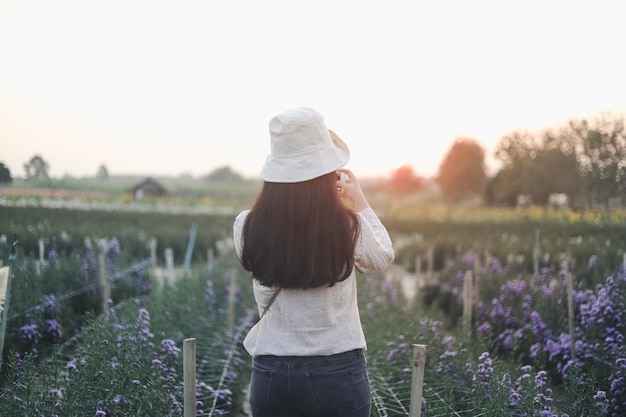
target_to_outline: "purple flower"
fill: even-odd
[[[588,270],[590,270],[594,269],[595,265],[596,265],[597,257],[596,255],[592,255],[589,260],[588,263]]]
[[[41,333],[39,332],[38,325],[31,321],[30,323],[25,325],[20,328],[20,334],[21,338],[25,340],[34,344],[38,344],[41,337]]]
[[[161,341],[162,348],[162,352],[163,352],[168,356],[174,357],[178,357],[180,350],[181,349],[176,346],[175,342],[169,339],[165,339]]]
[[[45,296],[44,307],[44,311],[48,314],[50,314],[59,313],[61,308],[60,304],[57,300],[54,294],[46,294]]]
[[[145,308],[141,308],[139,311],[138,322],[141,326],[145,327],[149,327],[150,322],[150,318],[149,313]]]
[[[117,238],[113,237],[108,243],[106,249],[106,253],[109,258],[118,259],[121,254],[121,250],[119,242]]]
[[[52,319],[48,319],[47,321],[46,319],[47,327],[47,333],[51,336],[54,341],[58,341],[62,336],[62,330],[60,325],[56,320]]]
[[[486,389],[489,388],[492,374],[493,374],[494,370],[492,366],[492,360],[489,356],[489,352],[485,352],[480,355],[479,360],[478,368],[476,372],[472,375],[472,380],[474,384],[473,393],[479,386]]]

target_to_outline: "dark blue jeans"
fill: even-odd
[[[254,417],[285,417],[289,416],[312,417],[369,417],[371,404],[370,390],[363,350],[355,350],[339,354],[328,356],[287,357],[275,356],[257,356],[253,360],[250,394],[251,411]]]

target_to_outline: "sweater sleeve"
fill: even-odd
[[[249,210],[246,210],[239,213],[236,218],[233,225],[233,241],[236,253],[239,258],[241,258],[243,247],[243,242],[242,238],[243,234],[243,227]]]
[[[394,253],[391,240],[387,231],[372,208],[367,208],[358,213],[361,223],[361,232],[355,250],[355,259],[358,267],[364,269],[377,270],[381,270],[387,267],[394,259]]]

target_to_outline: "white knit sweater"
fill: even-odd
[[[302,356],[321,355],[329,355],[366,347],[358,309],[356,277],[354,271],[349,278],[330,287],[323,287],[311,289],[282,289],[264,317],[254,325],[244,340],[244,346],[250,355]],[[392,244],[387,231],[370,207],[358,213],[361,224],[361,232],[355,250],[355,262],[361,269],[382,270],[395,259]],[[253,279],[254,295],[260,315],[276,290],[262,285],[257,280]],[[249,209],[238,215],[233,226],[235,248],[240,257],[242,252],[242,231]]]

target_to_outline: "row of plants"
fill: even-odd
[[[476,258],[485,254],[474,249],[462,251],[459,243],[441,253],[440,285],[422,289],[416,303],[405,299],[399,285],[376,274],[359,275],[361,311],[369,346],[368,355],[374,399],[373,415],[407,415],[410,384],[410,344],[423,343],[429,346],[425,382],[425,415],[444,415],[451,410],[460,415],[475,415],[476,409],[488,415],[581,415],[619,415],[623,412],[621,372],[624,329],[621,320],[624,274],[615,260],[621,250],[610,242],[612,258],[602,251],[576,258],[575,281],[576,318],[575,355],[571,358],[566,311],[563,272],[545,262],[539,274],[534,275],[503,257],[493,256],[480,268],[481,284],[473,336],[468,340],[456,324],[461,313],[461,274],[476,267]],[[76,211],[41,211],[42,218],[47,219],[46,264],[38,266],[34,250],[24,252],[21,242],[12,287],[11,311],[17,314],[9,328],[3,377],[3,397],[23,399],[31,409],[54,393],[63,397],[64,410],[49,408],[51,415],[129,415],[133,409],[140,415],[180,415],[172,400],[157,413],[150,412],[148,403],[160,404],[155,398],[142,401],[120,400],[124,396],[134,398],[129,381],[157,381],[144,387],[159,396],[180,399],[181,354],[167,356],[181,348],[184,337],[208,336],[201,346],[209,346],[201,363],[207,364],[200,383],[212,388],[199,389],[199,401],[212,405],[201,409],[203,413],[235,412],[242,403],[249,362],[233,335],[225,332],[225,275],[238,266],[234,258],[209,273],[205,266],[198,267],[193,277],[163,291],[156,288],[147,268],[132,269],[127,281],[114,282],[111,315],[101,316],[95,243],[75,230],[68,241],[62,232],[55,238],[58,222],[71,226],[71,221],[63,220],[64,215],[76,219]],[[187,243],[189,216],[169,216],[142,223],[142,235],[107,239],[105,249],[111,275],[128,269],[146,256],[146,230],[162,222],[174,228],[181,223],[180,241]],[[249,285],[244,281],[239,285],[238,328],[244,329],[254,317]],[[101,381],[120,381],[103,390],[86,380],[105,365],[120,362],[113,357],[121,349],[128,349],[129,354]],[[601,241],[615,231],[599,228],[594,236],[583,235],[591,226],[573,224],[562,235],[580,232],[575,241]],[[203,227],[218,232],[210,241],[231,233],[232,217],[217,217]],[[76,364],[97,364],[94,368],[87,367],[68,394],[68,373],[62,370],[74,359]],[[132,215],[117,213],[108,224],[108,236],[120,228],[135,228]],[[225,366],[209,367],[208,363],[233,365],[229,398],[217,387]],[[102,348],[100,336],[128,341],[109,349]],[[412,232],[392,220],[385,219],[394,235]],[[76,404],[64,401],[67,397],[86,404],[79,414],[67,414]],[[151,363],[155,360],[170,364],[158,378]],[[146,349],[134,348],[140,341],[138,334],[149,335]],[[8,252],[10,241],[0,242],[3,260]],[[473,225],[469,228],[480,243],[480,232]],[[211,288],[216,298],[202,297]],[[10,409],[7,415],[29,415]],[[162,378],[176,381],[173,386],[162,382]],[[91,213],[94,224],[101,214]],[[140,378],[130,376],[137,367]],[[520,240],[509,238],[511,247]],[[462,227],[458,239],[464,241]],[[433,231],[443,225],[431,225]]]
[[[545,268],[539,277],[510,276],[510,269],[494,258],[492,264],[481,270],[481,301],[476,305],[478,314],[471,340],[461,333],[458,325],[461,275],[474,264],[475,251],[458,252],[456,257],[448,260],[440,289],[425,288],[417,300],[406,300],[399,284],[372,272],[359,275],[360,309],[368,343],[368,357],[374,402],[372,415],[408,415],[411,385],[411,345],[428,344],[423,405],[424,415],[480,415],[618,416],[623,414],[624,327],[621,323],[626,279],[623,271],[588,289],[576,286],[576,356],[570,357],[563,278]],[[243,390],[248,378],[249,362],[239,340],[255,319],[250,284],[243,279],[237,290],[237,325],[231,332],[225,320],[229,276],[238,263],[233,259],[212,270],[194,268],[194,274],[173,286],[120,304],[98,318],[89,313],[84,327],[43,361],[37,345],[28,352],[11,351],[3,387],[3,396],[14,401],[0,401],[2,415],[182,415],[182,366],[180,350],[185,337],[197,337],[201,352],[197,393],[199,414],[238,413],[246,399]]]
[[[569,328],[566,271],[543,268],[539,274],[517,274],[497,259],[480,269],[480,293],[474,307],[475,311],[472,336],[462,335],[463,283],[465,272],[475,268],[476,251],[459,251],[455,258],[448,259],[438,285],[427,286],[420,292],[419,303],[433,311],[441,311],[442,319],[435,327],[431,321],[418,331],[419,339],[436,349],[426,377],[438,382],[441,390],[448,393],[448,402],[455,411],[486,410],[484,415],[619,416],[626,414],[626,350],[624,343],[626,328],[624,313],[626,290],[626,272],[623,266],[592,286],[586,286],[584,277],[574,276],[573,304],[574,318],[574,335],[572,340]],[[388,360],[406,363],[405,345],[395,340]],[[599,265],[599,257],[590,258],[587,267],[590,273]],[[439,336],[435,329],[444,329],[447,336]]]
[[[157,238],[159,251],[165,248],[173,248],[176,263],[182,263],[186,252],[191,228],[195,225],[197,229],[193,257],[198,260],[205,259],[209,248],[216,248],[216,242],[232,236],[233,213],[216,214],[176,212],[142,211],[122,210],[118,211],[69,209],[63,208],[54,209],[42,207],[8,207],[0,205],[0,257],[5,258],[14,235],[19,239],[19,249],[24,256],[34,257],[39,255],[39,241],[43,240],[47,253],[52,246],[60,257],[68,257],[75,250],[82,250],[85,238],[94,240],[116,238],[124,248],[126,258],[146,259],[149,253],[148,243],[151,238]]]
[[[62,343],[54,343],[52,349],[41,349],[49,340],[32,341],[29,350],[10,350],[3,372],[0,415],[45,416],[181,416],[183,411],[183,341],[189,337],[197,340],[197,370],[196,403],[197,415],[239,414],[243,403],[242,394],[247,378],[247,362],[242,356],[241,340],[253,322],[251,291],[247,286],[239,286],[235,294],[232,329],[228,322],[229,306],[228,297],[233,267],[227,263],[208,270],[206,266],[194,268],[190,275],[180,280],[172,287],[156,288],[148,294],[113,305],[103,314],[86,313],[81,328],[69,329],[76,334]]]
[[[432,212],[424,211],[423,216],[408,218],[390,216],[385,218],[385,223],[393,234],[393,239],[396,246],[396,262],[404,266],[410,271],[415,271],[417,255],[422,255],[421,271],[427,270],[426,255],[430,248],[434,254],[434,271],[440,271],[445,268],[446,260],[457,257],[457,247],[471,249],[479,254],[483,264],[486,257],[494,257],[509,265],[513,272],[535,273],[535,266],[559,270],[565,258],[569,259],[570,269],[590,285],[618,268],[623,262],[626,245],[626,212],[580,214],[580,220],[571,220],[565,211],[546,211],[544,218],[534,208],[508,210],[488,209],[448,212],[451,218],[429,218]],[[590,271],[587,267],[588,260],[594,256],[603,260]]]
[[[539,266],[558,268],[565,253],[575,260],[571,266],[573,271],[581,276],[585,269],[586,260],[595,254],[605,261],[594,270],[598,279],[621,264],[626,246],[626,212],[576,212],[569,210],[546,210],[533,207],[525,209],[463,208],[429,207],[400,212],[385,212],[383,218],[396,244],[396,262],[405,266],[410,270],[415,270],[416,254],[425,254],[431,246],[434,250],[434,269],[442,270],[445,259],[454,257],[457,245],[483,253],[487,252],[504,261],[509,261],[521,271],[532,272],[535,264],[534,255],[538,236],[540,253]],[[10,240],[17,234],[23,254],[34,255],[38,253],[39,240],[43,240],[47,248],[54,243],[56,252],[64,256],[82,245],[85,236],[108,238],[115,236],[133,258],[146,257],[148,240],[157,237],[159,250],[168,247],[173,248],[176,262],[182,262],[187,246],[190,230],[195,223],[198,231],[192,259],[199,260],[206,259],[208,249],[219,251],[215,243],[232,235],[232,224],[237,208],[224,212],[188,212],[185,205],[176,206],[178,211],[161,212],[157,210],[133,211],[126,204],[117,211],[35,207],[13,207],[0,204],[0,242]],[[0,244],[0,257],[7,254]]]
[[[26,256],[19,249],[16,258],[12,263],[12,273],[10,297],[10,308],[8,312],[4,343],[5,353],[10,350],[21,352],[37,352],[44,357],[49,354],[56,345],[64,343],[76,335],[82,327],[88,314],[95,315],[102,313],[104,300],[100,274],[105,273],[111,282],[111,299],[118,303],[123,300],[148,294],[152,291],[153,283],[148,273],[149,264],[128,256],[130,251],[124,250],[116,237],[96,242],[85,238],[82,246],[76,247],[66,254],[59,253],[56,243],[57,239],[53,237],[42,262],[36,257]],[[0,243],[0,248],[7,250],[7,244]]]

